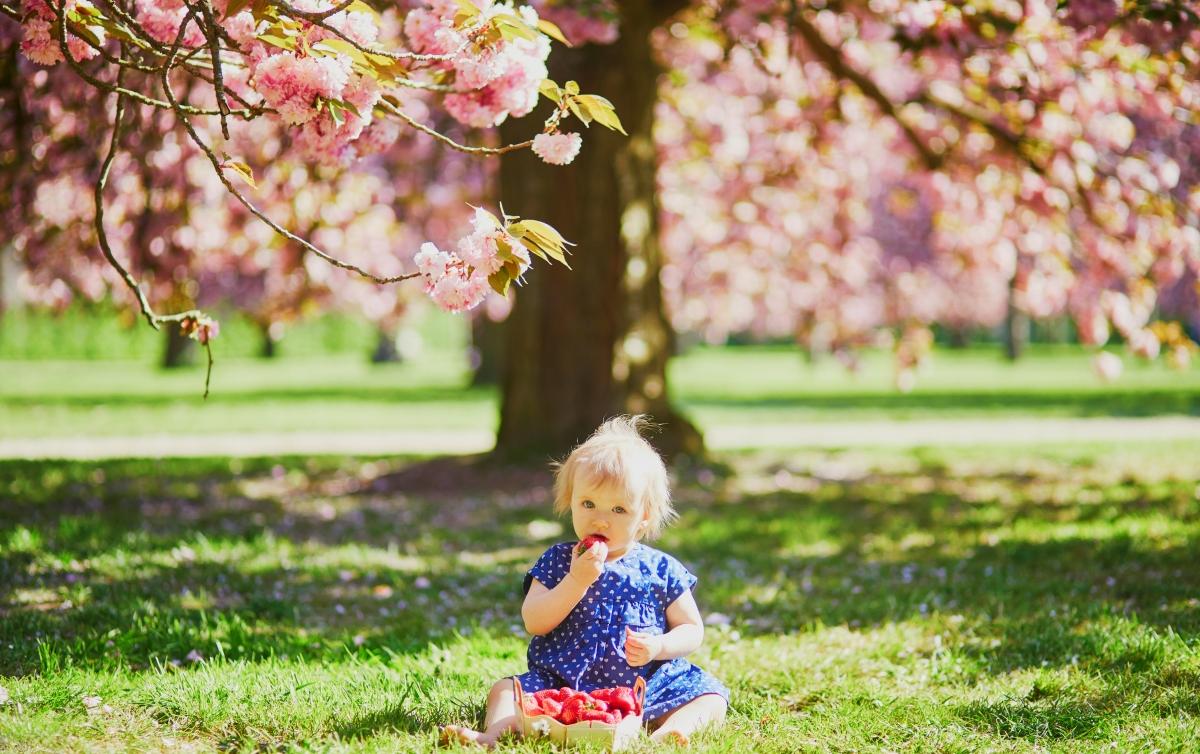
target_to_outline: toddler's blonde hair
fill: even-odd
[[[615,485],[622,488],[629,503],[638,507],[638,512],[649,511],[648,526],[638,538],[654,539],[661,535],[663,529],[678,516],[671,504],[667,472],[661,457],[642,436],[641,431],[650,424],[643,415],[613,417],[604,422],[588,439],[573,450],[563,462],[556,464],[554,511],[560,515],[569,513],[576,474],[582,473],[593,484],[600,487]]]

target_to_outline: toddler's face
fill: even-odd
[[[596,485],[585,474],[577,473],[573,481],[571,507],[573,528],[580,540],[592,534],[604,536],[608,541],[608,560],[619,558],[648,526],[648,513],[638,505],[627,500],[624,489],[618,485]]]

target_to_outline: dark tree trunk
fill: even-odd
[[[259,323],[260,341],[260,346],[259,357],[266,359],[274,359],[277,355],[277,339],[270,333],[270,323]]]
[[[481,314],[472,320],[472,386],[499,385],[504,366],[504,340],[505,332],[503,323],[494,322]]]
[[[502,377],[501,413],[496,452],[502,456],[562,455],[608,417],[618,413],[644,413],[663,428],[651,441],[670,459],[678,453],[702,454],[704,444],[699,431],[670,405],[665,365],[673,349],[673,334],[664,315],[659,276],[662,264],[655,179],[656,155],[651,133],[659,70],[651,54],[649,34],[684,3],[622,2],[620,40],[611,45],[556,50],[551,57],[551,78],[561,84],[575,79],[583,92],[601,94],[612,101],[629,137],[594,124],[587,132],[582,151],[569,167],[545,165],[527,150],[504,157],[501,166],[501,195],[506,211],[550,222],[575,246],[569,260],[573,270],[539,263],[519,290],[506,327],[506,362]],[[528,139],[532,118],[501,127],[504,142]]]
[[[402,360],[396,345],[396,336],[394,332],[390,332],[385,328],[381,326],[377,328],[377,336],[376,345],[371,356],[371,362],[376,364],[387,363],[400,363]]]
[[[191,365],[194,361],[194,341],[180,331],[178,324],[169,322],[163,329],[165,341],[161,366],[166,369],[176,368]]]
[[[1011,361],[1016,361],[1022,355],[1029,340],[1030,332],[1030,323],[1027,313],[1020,309],[1016,301],[1016,288],[1015,279],[1010,280],[1007,312],[1004,329],[1006,357]]]
[[[964,349],[970,344],[970,338],[969,329],[967,326],[948,327],[949,346],[954,349]]]

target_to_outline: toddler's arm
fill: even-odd
[[[544,635],[555,629],[580,601],[590,587],[603,572],[606,549],[601,545],[596,545],[581,555],[573,551],[570,571],[553,589],[549,589],[537,579],[533,579],[522,606],[522,616],[527,630],[533,635]]]
[[[635,633],[627,628],[626,650],[631,665],[638,666],[654,660],[664,661],[685,656],[696,650],[702,643],[704,632],[703,621],[693,596],[689,588],[668,607],[666,613],[668,632],[657,636]]]

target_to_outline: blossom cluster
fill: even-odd
[[[536,155],[548,164],[563,165],[571,163],[580,151],[582,139],[578,133],[545,133],[537,135],[533,140],[532,150]]]
[[[381,94],[377,79],[354,70],[351,58],[345,54],[309,54],[314,46],[335,36],[333,32],[302,20],[294,49],[285,49],[262,42],[255,37],[256,23],[247,11],[243,11],[230,19],[227,25],[247,53],[253,87],[284,122],[298,127],[293,133],[294,144],[305,158],[328,165],[348,164],[358,156],[356,141],[370,123]],[[380,30],[373,16],[363,11],[341,11],[325,19],[325,23],[362,45],[372,44]],[[319,12],[331,9],[335,5],[327,0],[299,0],[293,4],[302,11]]]
[[[478,33],[483,24],[501,14],[514,15],[530,27],[537,27],[538,13],[528,5],[514,10],[510,3],[494,3],[490,0],[478,2],[480,17],[463,29],[456,26],[456,14],[461,10],[457,0],[427,0],[427,6],[410,11],[405,20],[404,29],[412,47],[418,53],[448,57],[433,63],[435,69],[453,74],[454,91],[445,97],[444,104],[451,116],[465,125],[483,128],[499,125],[510,116],[519,117],[530,113],[538,101],[538,86],[548,74],[546,63],[550,50],[550,40],[540,33],[533,39],[497,37]]]
[[[23,25],[24,34],[20,45],[21,52],[33,62],[43,65],[53,65],[64,60],[55,29],[57,21],[55,13],[46,0],[23,0],[21,7],[27,17]],[[98,55],[99,51],[83,39],[68,31],[65,38],[68,50],[75,61],[91,59]],[[60,11],[65,14],[75,11],[77,0],[64,0]],[[105,37],[104,29],[97,27],[90,27],[98,41],[103,44]]]
[[[531,265],[530,252],[520,241],[507,232],[489,212],[477,208],[472,221],[472,232],[458,241],[456,251],[439,250],[432,242],[425,242],[413,260],[425,281],[425,292],[443,309],[449,312],[460,312],[474,308],[483,302],[492,286],[489,278],[497,274],[508,280],[518,279]]]

